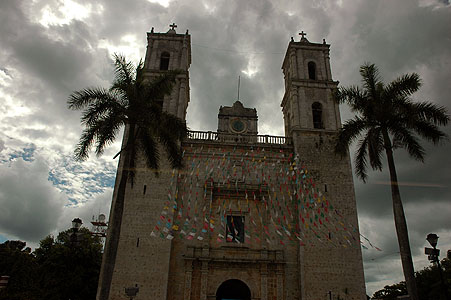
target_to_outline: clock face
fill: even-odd
[[[238,119],[235,119],[231,121],[231,127],[234,132],[240,133],[244,132],[246,128],[245,124],[242,120]]]

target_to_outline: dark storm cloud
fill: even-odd
[[[48,169],[45,165],[38,161],[32,162],[26,162],[20,159],[9,165],[1,165],[0,172],[0,204],[2,208],[0,211],[0,228],[1,232],[19,238],[34,242],[45,236],[52,231],[62,211],[65,196],[52,186],[47,180]]]
[[[30,20],[30,16],[24,13],[27,3],[22,1],[1,1],[1,23],[0,36],[2,40],[2,57],[0,63],[4,68],[16,70],[14,80],[22,83],[19,90],[16,85],[4,88],[13,96],[19,105],[26,103],[27,107],[33,107],[33,120],[29,120],[28,124],[37,122],[45,126],[56,122],[60,124],[76,125],[78,115],[67,111],[66,100],[72,90],[91,85],[96,85],[105,81],[105,75],[104,68],[95,68],[103,63],[107,63],[106,52],[96,50],[95,54],[91,49],[97,47],[98,38],[90,34],[91,29],[84,22],[74,21],[69,25],[58,25],[47,28]],[[111,68],[107,77],[111,78]]]
[[[123,36],[129,34],[137,34],[145,42],[145,32],[150,30],[151,26],[168,28],[169,20],[160,21],[161,17],[169,13],[169,9],[157,4],[145,0],[135,1],[126,1],[115,0],[111,1],[101,1],[97,2],[102,6],[102,17],[95,20],[90,20],[90,24],[97,26],[99,38],[109,38],[114,44],[118,44]],[[88,5],[91,1],[85,1]]]
[[[190,105],[188,119],[196,120],[194,125],[204,129],[216,130],[217,122],[217,115],[212,113],[206,114],[201,111],[200,106],[207,111],[218,111],[219,105],[231,105],[237,98],[237,81],[239,74],[242,78],[240,100],[247,106],[257,108],[259,119],[264,121],[260,123],[260,133],[277,132],[281,135],[282,115],[279,105],[283,95],[283,78],[281,70],[281,66],[285,51],[291,35],[297,30],[299,16],[291,16],[279,7],[275,7],[270,1],[216,1],[211,9],[217,13],[210,13],[201,10],[189,11],[180,9],[177,19],[181,19],[181,23],[192,14],[196,16],[185,22],[192,32],[193,52],[193,65],[191,69],[192,101]],[[253,71],[257,71],[254,76],[247,76],[243,71]],[[263,126],[267,131],[262,131]],[[199,86],[202,90],[198,91]]]
[[[88,67],[93,64],[93,59],[87,50],[91,46],[96,46],[97,42],[89,33],[89,30],[85,23],[75,21],[69,25],[53,26],[46,30],[42,25],[31,22],[28,17],[24,15],[21,9],[24,5],[22,1],[7,1],[2,3],[2,27],[1,34],[4,45],[3,49],[9,52],[9,57],[14,65],[18,65],[22,67],[25,72],[40,80],[45,80],[49,87],[56,89],[62,89],[66,92],[69,83],[77,80],[77,77],[85,72]],[[9,24],[9,26],[3,27],[4,24]],[[15,6],[11,6],[11,2],[15,4]]]
[[[2,205],[0,231],[9,237],[35,242],[57,229],[58,221],[75,189],[92,186],[92,191],[99,191],[99,187],[92,178],[71,178],[70,173],[63,173],[63,182],[71,181],[72,189],[68,189],[60,184],[57,186],[48,181],[50,169],[54,172],[70,164],[61,164],[60,155],[69,156],[75,144],[79,130],[79,114],[67,110],[66,101],[71,91],[90,85],[99,85],[110,81],[112,74],[111,60],[105,50],[97,49],[98,37],[88,24],[74,20],[69,24],[43,26],[35,21],[40,18],[29,13],[29,3],[22,1],[1,1],[0,6],[0,30],[1,48],[0,65],[7,77],[0,86],[1,109],[2,117],[0,142],[2,146],[2,158],[6,158],[6,162],[13,159],[9,164],[1,165],[1,194],[0,201]],[[34,161],[26,162],[14,159],[14,153],[20,153],[31,142],[36,143],[38,154]],[[111,163],[104,163],[100,167],[106,170]],[[96,193],[84,193],[91,196]]]

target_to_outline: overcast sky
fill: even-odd
[[[145,55],[147,31],[154,26],[156,32],[167,32],[169,23],[176,22],[179,34],[189,29],[192,41],[192,63],[190,71],[191,100],[187,118],[188,126],[194,130],[216,130],[219,105],[231,105],[236,99],[237,76],[241,76],[240,97],[245,106],[258,109],[260,134],[284,135],[280,104],[283,94],[282,60],[291,36],[298,40],[298,33],[303,29],[311,42],[322,42],[323,37],[331,46],[332,77],[343,86],[360,83],[359,66],[368,61],[377,64],[386,83],[405,73],[417,72],[422,79],[423,87],[415,96],[415,100],[427,100],[451,109],[451,6],[448,0],[315,0],[278,1],[260,0],[154,0],[102,0],[98,1],[76,0],[1,0],[0,7],[0,242],[6,239],[21,239],[33,247],[47,234],[67,229],[73,217],[81,217],[87,225],[94,214],[108,213],[117,162],[111,159],[118,150],[118,143],[108,149],[101,158],[94,157],[81,164],[72,159],[73,149],[80,135],[79,112],[68,111],[66,102],[70,92],[89,86],[109,86],[113,77],[111,55],[118,51],[136,62]],[[429,264],[423,251],[426,235],[433,231],[440,236],[439,245],[443,254],[451,247],[451,172],[450,143],[435,147],[427,145],[427,158],[424,164],[411,160],[401,151],[395,153],[416,270]],[[369,183],[363,184],[355,179],[361,233],[384,251],[363,250],[367,291],[369,295],[386,285],[403,280],[393,220],[388,172],[370,173]],[[341,107],[343,120],[352,116],[345,107]],[[451,133],[450,126],[445,131]]]

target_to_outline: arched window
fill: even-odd
[[[312,61],[311,60],[308,64],[308,69],[309,79],[314,80],[316,80],[316,64]]]
[[[318,102],[314,102],[312,105],[313,126],[316,129],[322,129],[324,128],[323,124],[322,113],[322,105]]]
[[[168,52],[164,52],[161,54],[160,63],[160,70],[168,70],[169,65],[170,55]]]

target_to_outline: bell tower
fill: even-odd
[[[177,76],[177,80],[171,95],[166,96],[162,101],[163,110],[172,114],[185,121],[187,107],[190,100],[189,81],[189,69],[191,62],[191,51],[190,36],[187,30],[185,34],[178,34],[175,29],[177,25],[173,23],[170,28],[166,33],[156,33],[153,28],[147,35],[148,42],[144,64],[145,74],[148,78],[153,78],[165,73],[169,70],[179,70],[181,73]]]
[[[329,54],[331,46],[324,41],[320,43],[312,43],[306,37],[306,33],[301,32],[299,42],[291,38],[282,66],[285,84],[285,92],[281,105],[283,112],[285,128],[285,135],[292,138],[295,154],[306,168],[315,181],[315,187],[318,194],[332,202],[346,221],[346,225],[358,234],[358,223],[352,172],[349,156],[344,158],[335,154],[334,150],[337,137],[341,124],[339,106],[334,100],[333,93],[338,87],[338,82],[332,79]],[[300,280],[302,299],[323,299],[325,294],[345,296],[345,299],[364,299],[365,289],[361,251],[359,247],[351,247],[341,242],[337,245],[312,243],[311,247],[301,247],[299,251],[300,263]],[[332,232],[328,234],[330,241],[341,239]],[[327,264],[318,264],[322,261],[327,261]],[[321,284],[317,284],[320,278]]]
[[[298,42],[292,40],[289,44],[282,67],[285,81],[285,94],[281,104],[283,111],[285,127],[285,135],[292,137],[294,131],[306,131],[320,133],[326,131],[336,131],[340,126],[340,120],[339,109],[332,96],[333,90],[337,88],[338,82],[333,80],[331,74],[329,53],[330,45],[323,40],[322,44],[309,42],[306,37],[306,33],[301,32],[302,39]]]
[[[126,290],[139,291],[136,299],[167,299],[167,292],[172,283],[169,278],[171,239],[153,239],[151,235],[155,221],[160,217],[160,213],[168,198],[168,193],[174,193],[175,188],[171,185],[172,171],[166,158],[161,160],[160,176],[155,177],[153,171],[147,167],[144,155],[138,153],[133,184],[127,184],[125,191],[119,239],[115,261],[110,268],[114,268],[110,279],[102,276],[99,280],[107,282],[102,293],[107,296],[109,300],[117,300],[124,299]],[[171,94],[160,100],[163,110],[185,120],[186,112],[189,100],[189,69],[191,62],[190,36],[187,31],[183,35],[175,32],[176,25],[172,24],[166,33],[156,33],[153,29],[147,33],[147,48],[144,63],[144,76],[146,80],[150,80],[172,70],[179,71]],[[123,161],[122,156],[119,162],[117,176],[113,196],[111,212],[115,210]],[[100,298],[100,288],[98,294]]]

